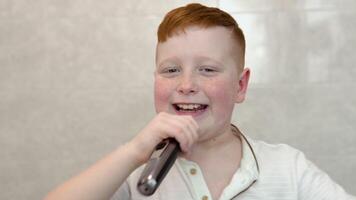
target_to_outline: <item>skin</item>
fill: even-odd
[[[135,169],[147,162],[156,145],[165,138],[174,137],[179,142],[183,152],[182,156],[199,164],[213,198],[217,199],[239,166],[241,158],[241,142],[231,132],[230,126],[231,116],[235,103],[242,103],[245,97],[249,76],[249,69],[245,69],[241,72],[237,71],[240,61],[238,48],[234,46],[236,42],[231,37],[231,32],[227,29],[220,27],[215,27],[204,29],[197,27],[189,27],[183,33],[173,36],[166,41],[157,45],[157,50],[155,78],[155,104],[157,115],[130,141],[119,147],[87,169],[67,181],[50,192],[44,199],[76,199],[109,199],[120,186]],[[199,103],[209,105],[204,112],[197,114],[177,113],[171,103]],[[220,167],[225,170],[215,170],[216,163],[221,163]]]
[[[230,44],[237,43],[231,38],[231,34],[228,29],[221,27],[216,27],[205,29],[197,27],[190,27],[184,31],[186,32],[170,38],[166,42],[157,44],[156,68],[155,75],[155,105],[157,113],[164,112],[172,114],[178,114],[172,105],[173,103],[196,103],[207,104],[208,108],[205,112],[198,115],[190,114],[197,123],[199,127],[199,137],[197,143],[201,145],[208,144],[210,139],[221,137],[225,133],[230,134],[230,123],[232,113],[235,103],[240,103],[244,100],[249,74],[249,69],[245,69],[242,73],[238,73],[238,62],[235,57],[237,48]],[[238,76],[242,74],[242,79]]]
[[[156,60],[155,83],[155,105],[157,113],[168,113],[173,115],[186,116],[191,116],[198,125],[198,137],[182,156],[199,164],[210,191],[214,199],[218,199],[222,191],[229,182],[234,172],[238,169],[241,157],[241,141],[237,137],[232,134],[230,125],[232,112],[235,104],[243,102],[246,92],[249,76],[249,69],[245,69],[241,72],[238,71],[241,59],[236,59],[235,55],[239,55],[239,48],[235,45],[235,41],[231,36],[231,31],[223,27],[214,27],[205,29],[198,27],[189,27],[184,32],[170,38],[166,41],[157,45]],[[196,103],[209,105],[203,113],[178,113],[173,105],[176,103]],[[225,170],[216,170],[215,163],[222,163],[220,167]],[[235,152],[231,154],[227,154],[227,152]]]

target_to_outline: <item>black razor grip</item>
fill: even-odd
[[[178,142],[173,138],[168,138],[159,143],[152,154],[150,159],[147,163],[138,181],[137,186],[138,191],[143,195],[148,196],[153,194],[161,183],[164,178],[174,163],[177,157],[180,150]]]

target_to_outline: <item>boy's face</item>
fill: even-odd
[[[157,45],[155,80],[155,107],[157,113],[162,111],[173,114],[182,115],[191,115],[199,125],[200,131],[205,134],[200,136],[200,140],[210,139],[215,134],[219,133],[229,127],[234,104],[242,102],[244,98],[244,91],[241,95],[238,67],[238,61],[235,56],[240,54],[233,46],[237,44],[231,35],[231,31],[223,27],[213,27],[209,28],[189,27],[183,32],[171,37],[166,41]]]

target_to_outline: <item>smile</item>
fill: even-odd
[[[173,104],[173,107],[177,110],[175,111],[181,112],[185,112],[192,113],[201,112],[205,110],[208,106],[209,105],[204,104],[188,103],[176,103],[178,104]]]

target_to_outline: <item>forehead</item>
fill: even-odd
[[[238,45],[232,34],[232,30],[220,26],[205,28],[194,26],[193,27],[189,27],[182,31],[176,33],[165,41],[157,44],[156,55],[156,63],[158,64],[166,59],[173,58],[185,58],[187,59],[191,57],[206,57],[214,59],[219,61],[223,61],[237,56],[236,51]]]

